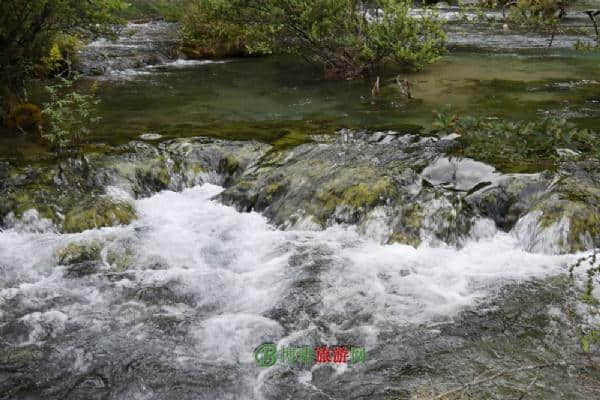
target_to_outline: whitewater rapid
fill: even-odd
[[[336,345],[345,337],[349,345],[376,348],[382,335],[416,323],[431,326],[451,320],[459,311],[492,297],[504,285],[562,273],[575,256],[553,256],[525,252],[514,237],[502,232],[469,243],[460,250],[448,247],[384,245],[358,234],[350,227],[335,226],[324,231],[276,230],[259,213],[241,213],[212,199],[223,189],[209,184],[177,192],[167,191],[133,202],[140,218],[130,226],[98,229],[76,234],[59,234],[50,230],[39,232],[22,226],[0,232],[0,318],[5,346],[51,346],[59,357],[67,357],[73,374],[84,374],[95,370],[99,354],[138,352],[151,355],[173,371],[186,371],[202,366],[214,379],[216,398],[237,398],[230,393],[252,393],[258,399],[264,387],[264,373],[254,365],[253,350],[262,343],[317,345]],[[99,243],[102,249],[97,272],[79,277],[68,274],[69,267],[58,265],[56,253],[70,243]],[[118,398],[149,398],[157,389],[133,380],[119,392]],[[242,383],[234,388],[225,381],[219,383],[223,365],[237,370]],[[129,268],[125,269],[114,264],[109,254],[125,254]],[[310,372],[299,375],[299,385],[310,384]]]

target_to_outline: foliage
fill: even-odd
[[[101,119],[97,115],[96,107],[99,103],[94,94],[82,94],[71,89],[74,82],[62,78],[59,84],[46,87],[46,91],[49,97],[49,101],[45,103],[42,111],[45,125],[40,137],[59,150],[62,150],[69,146],[80,143],[90,132],[90,128]]]
[[[328,76],[350,78],[362,75],[388,64],[393,64],[414,69],[419,69],[437,59],[443,51],[445,38],[440,21],[431,12],[417,19],[409,15],[411,1],[406,0],[195,0],[183,20],[184,37],[188,48],[197,48],[199,54],[219,56],[245,54],[286,53],[301,56],[305,59],[323,66]]]
[[[596,44],[591,43],[587,42],[584,42],[578,39],[575,44],[574,47],[576,50],[584,52],[590,52],[600,50],[600,38],[598,38]]]
[[[47,55],[41,58],[40,63],[40,73],[45,76],[52,75],[64,76],[68,79],[70,78],[78,61],[78,52],[82,47],[83,45],[81,40],[75,36],[64,34],[58,34],[54,40]]]
[[[561,11],[568,5],[569,1],[561,0],[518,0],[515,7],[512,8],[508,16],[508,21],[518,26],[532,31],[536,31],[554,29],[558,26],[562,17]]]
[[[46,62],[50,62],[50,73],[60,59],[67,60],[70,51],[61,38],[66,38],[68,34],[76,35],[109,33],[112,24],[119,21],[113,14],[126,5],[122,0],[14,0],[1,0],[0,5],[0,86],[4,89],[1,94],[0,105],[5,111],[8,107],[9,97],[13,95],[19,96],[25,81],[35,72],[49,71],[45,68],[38,68]]]
[[[433,125],[433,131],[444,134],[453,133],[461,134],[460,141],[462,145],[459,151],[461,155],[482,160],[505,169],[513,169],[517,167],[522,167],[526,170],[543,166],[550,166],[561,157],[557,149],[568,149],[584,157],[600,159],[600,144],[595,134],[585,129],[579,129],[573,124],[561,118],[547,118],[534,121],[512,121],[495,118],[459,117],[447,111],[438,115]]]
[[[250,12],[239,7],[241,1],[215,0],[202,0],[193,2],[187,9],[183,19],[183,37],[184,43],[183,50],[188,56],[200,58],[207,57],[216,57],[239,56],[254,54],[269,54],[275,46],[275,34],[279,31],[277,27],[264,25],[250,15]],[[245,19],[249,23],[242,23]]]

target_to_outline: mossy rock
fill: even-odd
[[[72,265],[91,261],[95,261],[99,259],[102,248],[101,242],[93,241],[91,242],[83,242],[71,243],[65,247],[56,251],[55,255],[60,265]]]
[[[585,353],[589,353],[593,346],[597,347],[600,346],[600,329],[593,329],[588,332],[582,336],[581,340],[581,344],[582,348]]]
[[[568,221],[568,231],[556,239],[558,252],[565,253],[589,250],[600,246],[600,190],[595,183],[571,177],[565,177],[557,180],[554,186],[530,208],[529,212],[538,214],[539,235],[543,235]]]
[[[147,196],[152,194],[169,188],[171,181],[171,173],[168,168],[167,163],[164,157],[159,157],[159,159],[148,162],[136,168],[134,175],[134,192],[139,196]]]
[[[120,201],[116,201],[106,198],[99,198],[88,206],[90,207],[79,206],[67,213],[63,223],[63,231],[67,233],[74,233],[97,228],[129,224],[137,218],[135,211],[132,205],[128,203]]]
[[[393,221],[393,232],[388,240],[388,244],[399,243],[417,247],[422,243],[420,231],[423,225],[425,211],[421,205],[415,202],[414,203],[406,202],[409,204],[402,206],[398,214]]]
[[[356,208],[361,208],[372,207],[376,204],[383,201],[387,198],[391,197],[397,193],[390,177],[384,177],[372,183],[371,182],[361,183],[351,186],[344,191],[341,197],[341,203]]]
[[[219,163],[219,173],[230,175],[234,175],[240,168],[240,161],[235,156],[231,155],[226,155]]]
[[[40,347],[33,345],[26,345],[28,346],[8,347],[3,347],[0,351],[0,365],[7,366],[7,365],[16,366],[21,366],[40,361],[44,356],[44,354]]]
[[[37,193],[30,191],[24,191],[20,192],[12,193],[4,197],[4,207],[0,207],[0,212],[7,214],[12,211],[17,219],[22,218],[25,213],[30,210],[35,209],[41,218],[46,218],[56,222],[58,218],[56,214],[49,204],[45,203],[38,198],[39,193]]]
[[[421,238],[417,235],[412,234],[408,233],[398,232],[394,232],[388,240],[388,244],[396,244],[394,243],[407,245],[417,248],[421,243]]]
[[[392,179],[387,176],[381,176],[377,171],[366,166],[343,169],[323,184],[322,188],[315,192],[312,208],[314,216],[324,225],[326,220],[338,210],[347,215],[352,214],[351,220],[356,220],[359,215],[363,215],[377,205],[384,204],[391,198],[397,196],[397,190]]]
[[[136,258],[135,243],[129,239],[124,240],[120,240],[113,243],[108,247],[106,257],[107,262],[115,272],[123,272],[131,268]]]

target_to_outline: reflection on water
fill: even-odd
[[[232,124],[239,126],[246,122],[277,121],[327,121],[337,126],[400,129],[408,124],[429,126],[434,112],[450,107],[458,113],[525,119],[535,118],[547,111],[558,114],[567,112],[588,125],[600,121],[600,106],[588,100],[597,98],[600,92],[597,70],[597,59],[589,55],[573,54],[563,57],[541,57],[510,54],[451,54],[422,72],[400,75],[411,81],[414,100],[409,101],[399,89],[393,76],[383,80],[382,97],[373,102],[371,98],[371,81],[323,81],[321,72],[290,60],[272,59],[248,59],[219,64],[191,65],[187,68],[154,68],[150,75],[147,69],[133,79],[103,82],[102,90],[104,122],[99,134],[105,138],[121,135],[133,137],[148,130],[177,136],[211,133]]]
[[[158,133],[166,138],[205,135],[236,139],[250,138],[270,142],[292,132],[297,136],[332,132],[342,127],[416,132],[429,127],[436,112],[451,108],[455,114],[518,119],[533,119],[549,115],[565,117],[584,127],[595,128],[600,124],[600,76],[598,72],[599,54],[560,50],[551,55],[542,56],[526,51],[515,53],[484,52],[480,51],[451,53],[421,72],[401,73],[398,78],[410,80],[414,99],[408,100],[396,82],[396,72],[381,71],[382,82],[381,97],[373,101],[371,94],[372,79],[349,81],[325,80],[321,71],[296,60],[276,58],[258,58],[227,60],[223,62],[178,60],[137,68],[126,68],[100,79],[100,89],[102,122],[91,135],[95,142],[122,143],[136,138],[145,133]],[[44,153],[44,149],[23,138],[0,138],[1,158],[13,158],[16,151],[23,154]]]

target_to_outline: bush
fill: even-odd
[[[433,130],[442,134],[455,133],[459,134],[461,146],[457,154],[487,162],[507,171],[518,172],[534,171],[544,167],[551,167],[562,157],[558,149],[568,149],[573,151],[573,157],[582,158],[600,159],[600,144],[595,133],[585,129],[579,129],[573,124],[561,118],[546,118],[534,121],[512,121],[495,118],[459,117],[449,112],[444,112],[438,115],[433,125]]]
[[[55,147],[57,151],[61,151],[70,146],[81,143],[84,138],[91,132],[91,127],[99,121],[96,107],[99,103],[94,94],[82,94],[71,89],[74,82],[62,78],[60,83],[55,85],[46,87],[46,91],[49,97],[49,101],[45,103],[42,111],[44,119],[44,128],[41,134],[42,139]]]
[[[346,78],[358,77],[388,64],[414,69],[420,69],[427,64],[436,61],[444,49],[445,38],[440,20],[429,14],[416,18],[409,15],[411,1],[405,0],[194,0],[183,22],[184,40],[188,54],[199,56],[215,56],[220,57],[251,54],[286,53],[301,56],[308,61],[322,65],[328,76]]]
[[[25,83],[36,72],[46,72],[54,73],[53,67],[59,67],[62,62],[72,61],[77,48],[68,34],[85,35],[93,35],[111,32],[112,25],[120,20],[114,16],[116,12],[124,8],[125,4],[122,0],[0,0],[0,107],[5,115],[9,107],[13,96],[20,97]],[[50,63],[48,70],[43,67],[46,62]]]
[[[119,12],[118,15],[123,18],[132,20],[139,19],[163,18],[169,21],[177,21],[182,17],[184,5],[189,0],[127,0],[128,6]]]
[[[194,1],[188,8],[183,18],[183,45],[182,50],[189,58],[217,58],[258,54],[268,54],[274,46],[274,39],[268,35],[268,29],[256,23],[245,24],[239,22],[249,17],[242,14],[243,10],[236,8],[236,1],[220,0]]]
[[[509,22],[526,29],[537,31],[538,30],[551,30],[556,28],[562,16],[560,11],[566,6],[567,2],[563,0],[518,0],[515,7],[511,11],[508,17]]]
[[[41,59],[40,68],[43,75],[47,76],[52,75],[65,76],[69,80],[78,62],[78,53],[83,45],[82,41],[75,36],[64,34],[58,34],[54,40],[47,55]]]

